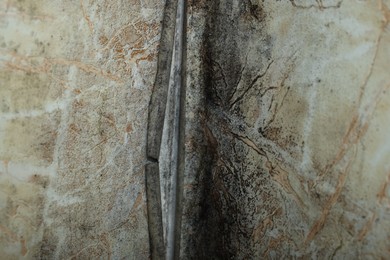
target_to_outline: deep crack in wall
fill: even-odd
[[[247,0],[187,0],[184,60],[185,95],[183,100],[179,186],[176,257],[182,259],[278,259],[283,258],[388,259],[390,247],[390,144],[390,79],[388,73],[390,54],[390,0],[355,1],[351,0],[289,0],[281,1]],[[93,1],[84,0],[67,2],[58,0],[20,1],[8,0],[0,2],[0,256],[9,259],[118,258],[135,259],[162,258],[165,245],[162,241],[158,167],[161,135],[157,134],[163,126],[175,17],[175,0]]]

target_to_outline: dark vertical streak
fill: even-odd
[[[179,128],[179,145],[178,150],[179,152],[177,169],[178,173],[177,178],[176,210],[175,231],[175,236],[176,238],[175,242],[174,257],[176,259],[180,259],[180,247],[181,229],[181,225],[183,198],[183,183],[185,167],[185,128],[186,124],[185,119],[185,113],[186,91],[186,64],[187,58],[186,49],[187,51],[186,45],[187,33],[186,35],[187,21],[187,4],[184,0],[184,6],[183,21],[184,25],[182,38],[183,42],[182,57],[181,66],[182,70],[181,72],[182,76],[181,81],[181,96],[180,101],[181,105],[180,109]]]
[[[161,204],[161,199],[160,182],[158,158],[159,158],[162,134],[167,97],[173,46],[173,40],[176,17],[176,1],[172,0],[166,0],[163,18],[159,52],[156,77],[149,105],[148,126],[147,133],[146,154],[147,164],[145,167],[145,179],[147,202],[149,235],[150,243],[150,249],[151,259],[164,259],[165,253],[163,234]]]
[[[162,134],[162,130],[164,122],[164,117],[168,91],[168,84],[169,80],[173,46],[173,42],[175,23],[176,5],[176,1],[172,0],[166,0],[166,2],[162,24],[162,29],[160,43],[157,72],[155,81],[149,106],[149,113],[147,135],[147,156],[155,159],[159,158]]]
[[[173,102],[172,107],[172,111],[168,110],[173,115],[166,115],[169,119],[166,126],[168,131],[171,131],[171,147],[167,147],[164,150],[170,151],[170,161],[171,161],[168,175],[169,177],[169,184],[170,189],[167,206],[168,206],[167,230],[166,245],[166,260],[172,260],[175,258],[176,244],[177,211],[178,183],[179,167],[180,133],[182,129],[179,128],[181,124],[180,119],[182,111],[182,96],[183,70],[182,72],[183,58],[184,28],[185,22],[184,18],[185,10],[185,0],[178,0],[175,32],[171,68],[171,72],[169,84],[169,88],[175,91],[171,92],[170,90],[167,92],[174,94],[168,102]]]
[[[151,256],[152,259],[163,259],[164,254],[164,250],[163,235],[162,226],[161,213],[160,184],[158,163],[152,162],[145,166],[146,191],[147,195],[147,200],[148,222],[150,244]]]

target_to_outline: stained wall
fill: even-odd
[[[149,245],[144,178],[145,144],[148,105],[154,81],[164,2],[156,0],[114,1],[45,1],[7,1],[0,1],[0,227],[0,254],[2,259],[12,259],[123,258],[144,259],[149,257]]]
[[[390,148],[389,43],[390,2],[386,0],[339,0],[319,1],[311,0],[267,1],[266,0],[187,1],[187,24],[185,58],[185,108],[184,167],[180,187],[181,197],[178,248],[182,259],[202,258],[223,259],[301,258],[372,259],[389,258],[390,216],[389,212]],[[165,1],[151,0],[127,1],[46,1],[28,1],[4,0],[0,5],[0,252],[6,259],[119,258],[147,259],[150,255],[144,167],[149,103],[158,78],[158,55],[162,53],[162,25]]]
[[[282,259],[286,258],[389,259],[390,239],[389,197],[390,147],[390,78],[388,72],[390,56],[389,1],[293,1],[245,1],[228,0],[224,1],[190,1],[188,9],[188,35],[187,62],[186,155],[186,169],[183,186],[185,202],[183,207],[181,255],[198,255],[202,258],[229,259]]]

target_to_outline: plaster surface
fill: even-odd
[[[0,250],[2,259],[50,259],[121,258],[144,259],[149,258],[149,245],[144,178],[145,144],[148,105],[155,77],[164,1],[153,0],[115,1],[48,1],[44,0],[24,1],[5,0],[0,2],[0,214]]]
[[[188,0],[184,57],[185,96],[181,127],[181,152],[176,253],[183,259],[280,259],[285,258],[388,259],[390,250],[390,78],[388,72],[390,56],[390,0],[287,0],[283,1],[237,0]],[[4,0],[0,2],[0,253],[6,259],[84,259],[88,258],[145,259],[163,254],[164,247],[153,243],[160,240],[161,209],[159,205],[160,193],[169,183],[159,182],[158,174],[147,176],[149,194],[157,203],[147,205],[145,181],[145,165],[151,167],[150,174],[157,173],[161,138],[157,133],[162,126],[170,59],[175,5],[173,1],[152,0],[107,1]],[[148,120],[157,123],[148,129]]]
[[[281,259],[285,258],[324,259],[388,259],[390,246],[389,188],[390,154],[389,146],[390,134],[390,80],[388,72],[390,56],[389,1],[285,1],[228,0],[224,1],[189,1],[188,18],[186,137],[186,168],[183,186],[184,196],[182,225],[181,256],[188,260],[194,255],[207,259]]]

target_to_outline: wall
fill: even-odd
[[[0,251],[3,259],[55,259],[76,258],[80,259],[100,257],[146,259],[149,254],[149,245],[144,178],[145,142],[148,105],[154,81],[164,2],[156,0],[112,1],[63,1],[57,0],[21,1],[0,1],[0,188]]]
[[[289,258],[389,259],[390,239],[389,197],[390,83],[388,71],[390,56],[389,1],[261,1],[251,0],[243,1],[227,0],[223,1],[190,1],[188,8],[187,88],[186,129],[186,168],[183,187],[185,200],[183,208],[181,254],[186,256],[197,255],[201,258],[235,259]]]
[[[249,0],[188,0],[187,5],[187,46],[184,51],[186,80],[183,171],[180,180],[181,197],[178,248],[181,258],[229,259],[296,258],[376,259],[389,258],[390,242],[390,160],[390,80],[388,73],[390,54],[390,2],[386,0],[291,0],[271,1]],[[71,1],[49,0],[27,1],[8,0],[0,2],[0,250],[2,257],[9,259],[117,258],[146,259],[150,257],[149,234],[159,235],[149,224],[145,183],[146,143],[149,104],[152,96],[157,97],[165,84],[174,11],[164,14],[165,0],[94,1],[90,0]],[[164,111],[158,104],[156,119]]]

